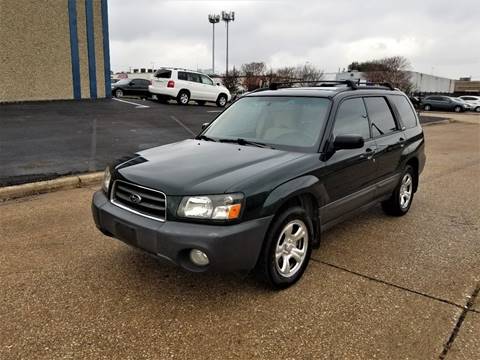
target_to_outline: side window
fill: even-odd
[[[213,85],[213,81],[208,77],[204,75],[201,75],[201,79],[203,84],[212,85]]]
[[[417,122],[415,114],[410,104],[406,98],[402,96],[390,96],[389,98],[393,103],[399,114],[405,127],[408,128],[412,128],[416,126]]]
[[[178,71],[178,72],[177,76],[178,80],[185,80],[186,82],[187,78],[187,73],[183,71]]]
[[[397,128],[396,124],[390,109],[386,101],[383,97],[368,97],[364,99],[366,104],[367,110],[371,125],[372,133],[374,137],[394,132]]]
[[[193,73],[187,73],[187,80],[193,82],[201,83],[202,82],[199,74]]]
[[[352,99],[348,99],[341,103],[339,109],[337,110],[333,132],[334,136],[341,135],[361,135],[365,139],[370,138],[369,125],[364,104],[362,98],[356,98]]]

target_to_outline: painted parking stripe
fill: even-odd
[[[178,119],[174,116],[173,115],[169,117],[176,122],[192,135],[195,137],[196,135],[191,129]]]
[[[133,102],[128,101],[116,98],[113,98],[113,100],[118,101],[124,103],[130,104],[132,105],[136,105],[136,108],[149,108],[150,106],[140,104]]]

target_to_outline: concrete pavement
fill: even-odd
[[[328,231],[316,251],[304,277],[296,286],[281,292],[271,292],[253,279],[235,274],[192,274],[171,266],[163,265],[115,240],[101,235],[95,228],[90,215],[90,201],[94,188],[76,189],[5,202],[0,207],[0,359],[32,358],[215,359],[243,358],[344,359],[475,359],[480,353],[480,295],[471,300],[480,285],[480,126],[473,124],[451,123],[425,126],[427,145],[427,165],[410,213],[402,218],[388,218],[377,207]]]

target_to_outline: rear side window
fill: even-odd
[[[157,70],[154,74],[154,77],[159,78],[163,78],[170,79],[171,75],[171,70],[159,69],[161,70]]]
[[[183,71],[178,71],[178,72],[177,76],[179,80],[185,80],[186,82],[187,78],[187,73]]]
[[[195,73],[189,73],[188,71],[187,76],[187,80],[193,82],[202,83],[200,75]]]
[[[388,105],[386,101],[383,97],[369,97],[364,99],[366,104],[368,116],[370,120],[371,127],[373,136],[375,137],[387,134],[396,131],[397,127],[394,118]]]
[[[353,99],[347,99],[341,103],[336,115],[333,133],[335,136],[340,135],[360,135],[365,139],[370,138],[369,125],[363,100],[360,98],[355,98]]]
[[[401,118],[403,123],[406,128],[414,128],[417,124],[417,120],[414,111],[406,98],[402,96],[391,96],[389,98],[396,108]]]

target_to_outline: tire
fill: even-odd
[[[228,100],[226,95],[224,94],[220,94],[217,99],[216,101],[216,105],[219,107],[225,107],[227,103]]]
[[[414,195],[414,180],[416,176],[415,171],[412,166],[408,165],[407,166],[402,174],[401,179],[399,183],[393,192],[391,197],[387,200],[382,203],[382,208],[384,212],[388,215],[395,216],[402,216],[406,214],[409,210],[413,201]]]
[[[430,111],[431,110],[431,106],[429,104],[425,104],[427,105],[424,105],[423,109],[426,111]]]
[[[455,106],[454,108],[454,112],[457,112],[458,113],[462,111],[462,107],[460,106]]]
[[[206,101],[200,101],[198,100],[196,101],[198,105],[203,106],[206,104]]]
[[[190,100],[190,96],[188,92],[184,90],[182,90],[178,93],[177,98],[177,103],[181,105],[187,105]]]
[[[480,106],[478,106],[473,110],[476,112],[480,113]]]
[[[114,93],[114,96],[118,98],[121,97],[123,97],[123,90],[119,89],[116,89]]]
[[[258,277],[274,289],[284,289],[292,285],[300,279],[304,272],[308,264],[311,254],[313,235],[314,234],[312,222],[307,212],[301,207],[292,207],[279,214],[275,219],[266,235],[262,250],[255,270]],[[296,241],[292,238],[288,242],[288,235],[301,235],[302,230],[304,235]],[[288,259],[288,265],[286,265],[285,259]],[[296,253],[296,257],[291,255]]]

